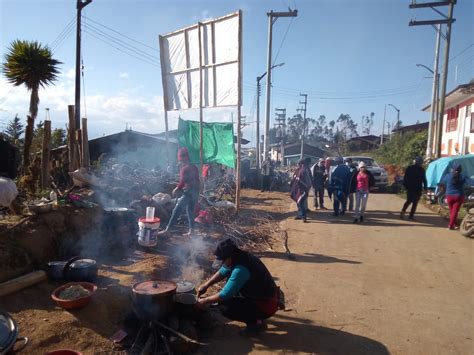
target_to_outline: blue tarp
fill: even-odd
[[[458,163],[462,166],[463,174],[468,177],[474,180],[474,154],[468,154],[470,155],[448,157],[444,157],[436,160],[430,163],[426,171],[426,175],[429,188],[436,188],[439,183],[444,176],[448,173],[451,167],[454,163]]]

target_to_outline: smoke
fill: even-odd
[[[201,237],[193,237],[182,245],[176,247],[173,254],[176,259],[177,264],[180,269],[182,279],[190,281],[197,285],[204,279],[206,267],[210,265],[209,257],[212,252],[214,247],[214,243],[206,240]]]

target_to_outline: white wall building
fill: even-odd
[[[445,100],[445,110],[443,119],[441,149],[441,156],[450,156],[460,154],[474,154],[474,82],[468,84],[460,85],[447,94]],[[431,112],[431,105],[424,108],[423,111],[427,112]],[[433,151],[434,153],[437,141],[436,136],[433,142]]]

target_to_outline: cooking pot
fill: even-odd
[[[65,261],[53,261],[48,263],[48,271],[47,271],[49,278],[55,280],[66,279],[70,281],[84,281],[89,282],[93,281],[97,277],[98,269],[96,261],[92,259],[83,259],[79,257],[75,257]]]
[[[173,312],[174,308],[177,285],[173,281],[157,280],[151,280],[134,284],[132,288],[132,305],[135,313],[141,320],[157,320],[164,319]]]
[[[202,309],[200,309],[197,305],[198,298],[196,294],[190,293],[180,293],[176,295],[176,311],[177,315],[181,317],[190,319],[195,320],[199,319],[202,313]]]
[[[176,293],[179,294],[183,293],[187,293],[196,294],[195,285],[193,282],[184,280],[181,280],[176,283],[177,285],[177,289]]]
[[[26,346],[29,341],[27,337],[18,337],[19,330],[17,325],[13,318],[6,312],[0,310],[0,354],[5,354],[11,351],[20,351]],[[15,342],[24,342],[18,349],[14,349]]]

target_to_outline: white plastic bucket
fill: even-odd
[[[139,218],[138,224],[139,230],[137,234],[138,236],[138,244],[145,247],[153,247],[157,245],[158,238],[158,233],[160,225],[160,218],[154,218],[149,220],[145,217]]]

